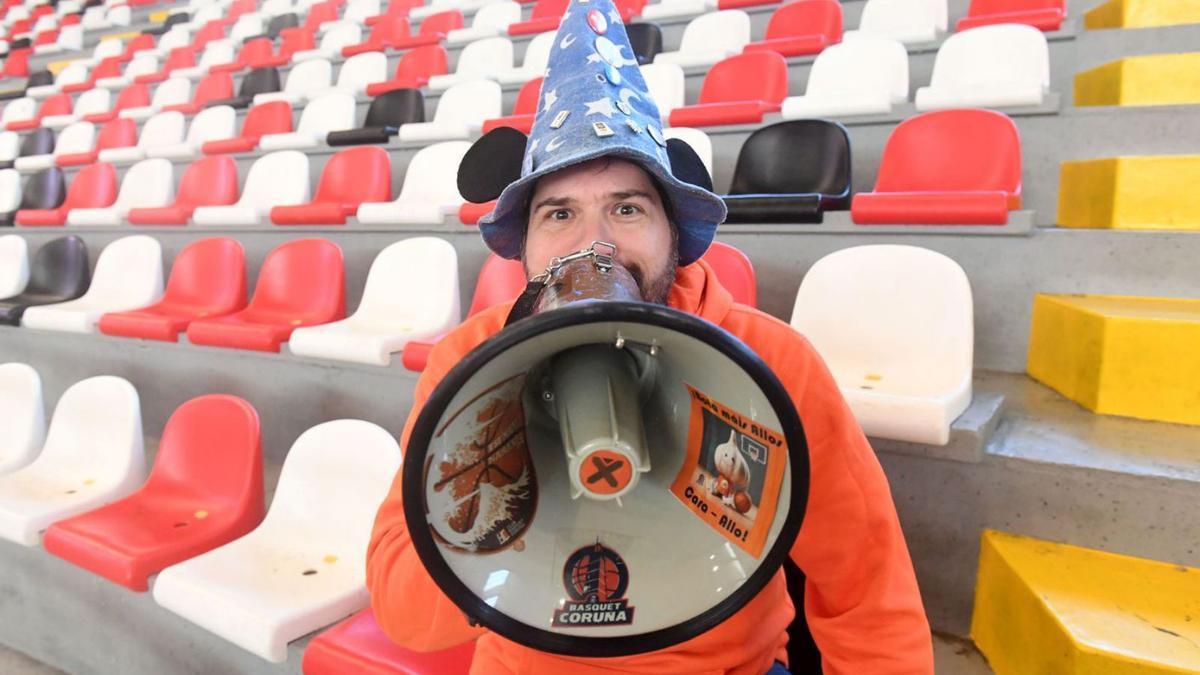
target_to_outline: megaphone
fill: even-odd
[[[598,242],[592,248],[554,261],[517,305],[532,298],[532,314],[503,328],[455,365],[430,395],[411,432],[403,469],[403,504],[414,547],[432,579],[472,622],[533,649],[572,656],[619,656],[656,650],[691,639],[725,620],[754,597],[780,568],[800,528],[808,496],[808,451],[800,418],[779,379],[751,349],[727,331],[690,314],[641,301],[631,277]]]

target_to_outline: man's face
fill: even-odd
[[[665,305],[674,278],[678,257],[674,232],[657,189],[650,175],[636,164],[622,159],[600,158],[555,172],[539,180],[532,195],[523,255],[526,274],[531,277],[545,270],[552,258],[569,254],[589,247],[593,241],[604,241],[617,246],[616,261],[628,269],[637,282],[645,300]]]

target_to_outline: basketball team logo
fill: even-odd
[[[598,542],[580,548],[567,557],[563,571],[563,583],[569,599],[561,609],[555,610],[552,625],[558,627],[573,627],[627,625],[632,623],[634,609],[625,597],[629,582],[629,572],[625,562],[617,552]]]

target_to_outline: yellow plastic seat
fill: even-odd
[[[1195,185],[1200,184],[1200,155],[1119,157],[1063,162],[1060,171],[1057,223],[1064,227],[1153,230],[1200,230],[1200,201],[1194,198]]]

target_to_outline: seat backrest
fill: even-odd
[[[235,61],[236,49],[234,42],[228,39],[218,39],[208,43],[196,66],[204,70],[216,65],[228,63]]]
[[[150,104],[150,100],[149,87],[143,83],[134,83],[123,88],[119,94],[113,107],[114,111],[118,112],[125,109],[146,106]]]
[[[699,97],[699,104],[739,101],[764,101],[779,104],[787,95],[787,63],[783,56],[773,51],[754,51],[725,58],[713,66],[704,79]]]
[[[519,91],[512,112],[513,115],[529,115],[536,114],[541,93],[541,87],[544,77],[538,77],[525,82]]]
[[[185,77],[173,77],[158,85],[153,94],[152,105],[158,108],[187,103],[191,92],[191,81]]]
[[[20,180],[20,173],[15,169],[2,169],[0,173],[0,213],[9,214],[15,211],[19,208],[22,196],[22,190]]]
[[[89,78],[92,83],[101,78],[112,77],[116,77],[122,75],[122,68],[125,62],[122,56],[111,56],[100,61],[92,70]]]
[[[495,305],[515,300],[526,287],[528,282],[522,261],[501,258],[493,253],[489,253],[479,272],[468,313],[468,318]]]
[[[444,36],[453,30],[459,29],[464,26],[464,19],[461,11],[456,9],[436,13],[428,16],[422,20],[418,35],[423,36],[439,35]]]
[[[265,33],[268,38],[273,39],[279,38],[285,29],[299,27],[299,20],[296,14],[292,13],[286,13],[272,17],[269,22]]]
[[[54,155],[63,155],[88,152],[93,149],[96,135],[95,125],[90,122],[76,122],[65,127],[59,135],[54,151]]]
[[[768,40],[803,35],[824,35],[834,42],[841,39],[843,31],[843,10],[838,0],[798,0],[782,6],[773,13],[766,30],[764,38]]]
[[[374,98],[367,111],[363,127],[398,126],[404,124],[424,121],[424,96],[420,89],[410,88],[403,88],[389,91]]]
[[[419,150],[410,161],[398,199],[399,202],[436,203],[449,203],[460,202],[464,199],[459,193],[457,181],[458,169],[463,156],[470,149],[471,143],[467,141],[448,141],[433,144]]]
[[[102,126],[97,134],[95,148],[97,152],[105,149],[134,146],[137,141],[137,128],[136,123],[133,119],[114,118]]]
[[[65,178],[62,170],[57,167],[48,167],[37,172],[29,177],[25,185],[20,206],[21,209],[49,209],[56,208],[62,204],[65,198]]]
[[[244,67],[253,67],[264,60],[268,60],[274,55],[274,45],[271,39],[264,37],[256,37],[242,44],[238,52],[236,61]],[[254,33],[254,35],[259,35],[261,31]]]
[[[184,139],[186,120],[184,114],[178,111],[170,111],[157,113],[145,122],[138,140],[138,147],[144,150],[148,148],[180,144]]]
[[[531,14],[531,20],[535,20],[549,18],[560,18],[566,11],[569,5],[569,0],[537,0],[533,7]]]
[[[274,67],[259,67],[252,70],[244,76],[238,90],[238,96],[249,99],[258,94],[280,91],[281,85],[281,80],[278,70]]]
[[[251,206],[267,209],[274,206],[302,204],[311,200],[308,155],[296,150],[285,150],[267,154],[256,160],[249,170],[241,197],[237,203],[241,206]]]
[[[847,193],[851,184],[851,158],[849,137],[844,127],[835,122],[809,119],[786,121],[759,128],[748,137],[739,154],[730,188],[730,194],[815,194],[842,195]]]
[[[179,68],[184,68],[196,66],[195,53],[190,46],[180,46],[170,51],[164,64],[164,70],[169,72]]]
[[[527,45],[521,68],[543,74],[547,67],[550,54],[555,43],[556,31],[550,31],[536,35]]]
[[[379,0],[351,0],[347,4],[343,13],[343,20],[352,22],[359,25],[363,24],[368,17],[377,15],[380,11],[380,4]]]
[[[971,0],[967,13],[967,17],[973,17],[1033,10],[1050,9],[1065,10],[1065,0]]]
[[[156,36],[147,33],[143,33],[133,38],[127,42],[123,51],[123,57],[126,61],[132,59],[134,55],[142,51],[153,49],[156,47]]]
[[[28,247],[24,238],[17,234],[0,235],[0,298],[10,297],[22,291],[28,282],[29,274]],[[0,174],[0,191],[9,188],[10,178],[9,170],[2,170]],[[3,416],[4,407],[0,405],[0,416]],[[0,438],[0,445],[4,444],[2,438]]]
[[[818,96],[850,91],[886,92],[893,103],[906,100],[908,96],[909,80],[908,53],[903,44],[892,39],[870,35],[863,35],[849,41],[827,47],[816,58],[810,71],[805,95]]]
[[[228,155],[215,155],[201,158],[189,165],[181,178],[176,195],[175,204],[182,206],[214,206],[234,204],[238,199],[237,182],[237,168],[236,161]]]
[[[146,54],[138,56],[131,61],[124,71],[124,76],[128,77],[132,79],[138,76],[150,74],[157,72],[159,65],[159,58],[154,54]]]
[[[56,142],[56,138],[54,132],[48,128],[40,127],[27,133],[22,141],[19,152],[19,156],[28,156],[50,154],[53,152]]]
[[[86,82],[88,78],[88,74],[90,69],[88,64],[83,61],[76,61],[63,68],[58,74],[55,79],[55,84],[61,86]]]
[[[365,91],[367,85],[387,79],[387,56],[382,52],[375,51],[355,55],[346,60],[342,65],[339,71],[336,88],[353,93]]]
[[[460,51],[455,73],[461,75],[473,75],[486,76],[492,73],[511,68],[513,61],[513,49],[512,42],[506,37],[491,37],[469,43]]]
[[[962,109],[930,112],[912,117],[896,126],[884,147],[875,189],[881,191],[999,190],[1012,194],[1019,193],[1021,184],[1021,161],[1019,132],[1012,120],[1002,113],[977,109]]]
[[[640,66],[641,74],[652,99],[656,104],[661,115],[665,116],[670,110],[684,106],[685,100],[686,80],[682,67],[672,63],[653,63]]]
[[[476,12],[472,21],[472,27],[484,28],[492,27],[502,29],[521,20],[521,8],[519,3],[511,0],[499,0],[482,6]]]
[[[240,16],[231,29],[229,35],[230,39],[234,42],[243,44],[243,51],[246,44],[246,39],[262,34],[264,30],[264,24],[262,16],[254,14]]]
[[[651,63],[663,47],[662,31],[658,24],[650,22],[638,22],[626,25],[626,32],[634,55],[640,66]]]
[[[90,300],[115,300],[127,303],[152,303],[161,295],[163,287],[162,253],[160,244],[155,238],[144,235],[132,235],[115,240],[105,247],[98,256],[91,284],[84,297]]]
[[[293,28],[282,31],[280,39],[279,55],[289,57],[297,52],[314,49],[316,46],[314,34],[303,29],[297,28]]]
[[[315,59],[302,62],[293,67],[287,76],[283,91],[290,94],[298,94],[328,88],[332,82],[332,64],[326,59]]]
[[[169,56],[173,54],[176,49],[185,47],[189,47],[192,36],[190,32],[186,29],[180,28],[173,28],[159,39],[158,47]],[[188,50],[191,53],[190,47]]]
[[[38,86],[44,86],[54,84],[54,75],[49,70],[43,69],[32,73],[28,77],[26,81],[26,89]]]
[[[11,101],[6,104],[2,114],[0,114],[0,123],[6,124],[14,121],[31,119],[35,116],[38,108],[38,104],[37,100],[30,97],[23,97]]]
[[[78,117],[90,114],[104,112],[110,109],[112,100],[112,94],[110,90],[101,88],[95,88],[81,93],[74,105],[73,114]]]
[[[111,164],[101,163],[94,163],[84,167],[75,175],[63,205],[67,209],[84,208],[103,208],[112,205],[117,195],[117,181],[115,168]]]
[[[373,45],[389,45],[400,39],[411,36],[411,30],[406,14],[398,13],[385,16],[376,22],[367,38],[367,42]]]
[[[17,132],[9,131],[0,131],[0,161],[13,161],[19,154],[21,141],[20,136]]]
[[[681,37],[679,51],[685,53],[699,53],[722,50],[739,52],[750,40],[750,16],[742,10],[723,10],[707,13],[695,18],[687,24]]]
[[[198,148],[208,141],[232,138],[235,134],[236,118],[236,111],[231,106],[221,105],[204,109],[192,118],[192,122],[188,130],[185,143],[190,146]]]
[[[9,362],[0,364],[0,413],[3,431],[0,435],[0,463],[17,462],[23,457],[31,460],[36,452],[40,450],[44,442],[45,432],[44,404],[40,377],[35,369],[24,363]],[[10,238],[0,237],[0,242]]]
[[[301,115],[297,128],[298,133],[318,135],[323,135],[329,132],[353,128],[355,121],[355,111],[356,105],[354,95],[339,90],[325,94],[320,97],[309,102],[305,107]]]
[[[70,235],[51,240],[42,245],[33,256],[30,266],[30,278],[26,288],[26,293],[38,293],[70,298],[77,297],[85,292],[90,282],[90,270],[86,245],[82,239],[74,235]]]
[[[872,366],[887,370],[890,376],[905,376],[935,391],[961,383],[962,378],[970,376],[973,363],[973,305],[970,284],[962,268],[947,256],[924,248],[895,245],[871,245],[844,249],[825,256],[808,270],[797,294],[791,324],[809,339],[834,372],[859,381],[876,371],[857,372]]]
[[[404,53],[397,64],[394,79],[403,82],[422,82],[433,75],[446,74],[448,66],[448,59],[446,50],[442,47],[437,45],[427,45],[408,51]]]
[[[722,286],[729,290],[735,302],[753,307],[756,306],[757,294],[755,270],[749,258],[739,249],[723,242],[713,241],[708,249],[702,257],[712,268]]]
[[[293,129],[293,118],[291,104],[285,101],[272,101],[251,107],[245,117],[240,137],[247,138],[258,138],[265,134],[282,133],[290,133]]]
[[[329,26],[321,39],[319,49],[327,54],[340,54],[342,48],[359,43],[362,38],[361,25],[346,21],[340,21]]]
[[[443,92],[438,102],[433,122],[450,125],[458,124],[481,123],[485,120],[498,117],[502,114],[502,92],[499,83],[489,80],[475,80],[456,84]]]
[[[323,23],[337,20],[338,16],[338,5],[334,2],[322,2],[311,6],[306,17],[304,25],[304,29],[309,32],[313,32]]]
[[[233,97],[233,84],[231,75],[227,73],[214,73],[206,76],[199,82],[194,93],[192,103],[202,106],[211,101],[227,99]]]
[[[114,204],[126,209],[139,208],[154,208],[168,205],[174,200],[175,186],[173,166],[170,160],[163,158],[144,159],[132,165],[126,172],[122,181],[120,191]]]
[[[143,434],[138,393],[129,381],[113,376],[99,376],[82,380],[69,387],[61,396],[54,410],[41,454],[26,470],[58,477],[62,484],[71,484],[84,477],[102,485],[121,480],[132,473],[140,476],[144,470]]]
[[[313,201],[355,204],[366,202],[388,201],[390,197],[391,175],[389,155],[385,149],[375,146],[358,146],[339,151],[328,160],[323,170]]]
[[[72,102],[70,94],[60,93],[49,97],[44,100],[39,108],[37,115],[39,119],[46,116],[65,115],[70,114],[72,110]]]
[[[360,320],[372,320],[405,324],[408,328],[406,332],[440,332],[458,323],[460,319],[459,281],[457,255],[453,245],[443,239],[435,237],[414,237],[391,244],[378,254],[369,270],[361,302],[353,318]]]
[[[344,308],[344,265],[341,248],[327,239],[311,238],[290,241],[277,247],[268,253],[262,264],[248,311],[281,313],[326,314],[332,308]]]
[[[175,256],[163,298],[163,303],[175,306],[203,308],[211,315],[236,311],[244,307],[247,299],[247,281],[244,250],[238,240],[228,237],[213,237],[197,240],[187,245]]]
[[[943,43],[935,59],[930,88],[987,89],[990,83],[1005,84],[1021,83],[1039,85],[1045,90],[1049,87],[1050,72],[1048,43],[1043,32],[1032,26],[1021,24],[1000,24],[979,27],[950,35]]]

